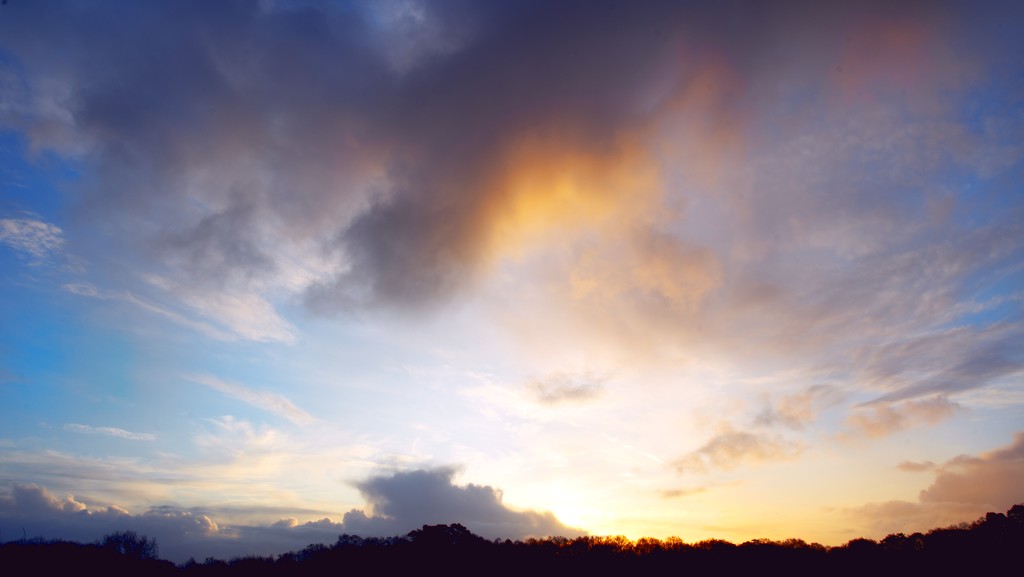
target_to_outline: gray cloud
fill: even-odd
[[[250,201],[234,200],[222,212],[205,215],[195,225],[183,230],[170,232],[158,246],[175,269],[194,273],[193,282],[210,282],[210,274],[219,286],[232,282],[246,282],[259,276],[276,272],[276,261],[259,242],[259,224],[255,206]],[[225,275],[240,275],[238,279],[227,279]]]
[[[168,508],[156,508],[140,515],[134,515],[115,505],[102,506],[90,505],[74,496],[57,497],[41,486],[14,484],[7,494],[0,494],[0,526],[5,536],[21,535],[22,527],[28,537],[60,538],[89,542],[95,541],[103,535],[118,530],[133,529],[160,540],[163,555],[173,559],[177,557],[179,544],[216,535],[219,527],[206,516]]]
[[[438,524],[461,523],[474,532],[487,538],[524,538],[532,536],[577,535],[582,531],[562,525],[552,514],[529,511],[520,512],[509,509],[501,502],[502,496],[500,491],[490,486],[473,485],[457,486],[451,481],[456,471],[452,468],[426,469],[372,478],[356,485],[369,505],[370,515],[363,511],[353,510],[345,514],[343,523],[346,530],[357,534],[370,535],[387,535],[402,534],[426,524]]]
[[[255,277],[287,275],[282,246],[319,245],[335,258],[334,269],[309,280],[307,301],[318,310],[372,304],[412,306],[446,300],[470,285],[487,261],[492,224],[514,202],[513,194],[494,181],[512,142],[537,134],[583,154],[608,155],[620,135],[655,121],[679,96],[704,88],[703,65],[715,54],[750,82],[744,86],[727,86],[716,117],[737,124],[766,102],[764,91],[777,89],[776,74],[798,93],[800,78],[826,79],[846,47],[835,30],[869,28],[879,14],[872,5],[816,7],[790,1],[756,9],[757,16],[738,20],[726,5],[694,9],[678,2],[644,2],[621,8],[613,3],[421,3],[412,8],[299,3],[179,2],[93,6],[55,3],[8,6],[3,30],[6,48],[22,62],[29,99],[53,103],[48,110],[7,109],[6,122],[29,132],[36,147],[61,147],[69,137],[79,141],[97,165],[96,179],[85,183],[81,211],[132,238],[145,237],[159,261],[203,283],[225,283],[236,290]],[[938,29],[960,20],[935,7],[908,3],[890,16]],[[856,205],[867,185],[845,197],[844,207],[870,213],[877,207]],[[797,22],[815,23],[792,33]],[[782,222],[771,213],[761,223]],[[884,202],[880,192],[868,200]]]
[[[354,509],[344,514],[341,523],[326,517],[301,523],[296,516],[309,516],[309,510],[259,507],[221,507],[185,509],[173,506],[152,507],[144,513],[135,514],[115,505],[99,505],[79,496],[58,497],[40,485],[14,483],[6,493],[0,491],[0,531],[5,536],[21,535],[22,526],[29,537],[58,538],[92,542],[113,531],[130,529],[157,539],[162,557],[181,563],[191,557],[201,559],[212,556],[224,559],[246,555],[271,555],[299,549],[313,543],[332,543],[343,533],[365,536],[401,536],[425,524],[460,523],[486,538],[522,538],[553,535],[574,536],[583,532],[561,524],[551,513],[511,510],[501,503],[501,492],[489,486],[452,484],[453,468],[441,468],[374,477],[357,484],[368,504],[367,510]],[[215,515],[238,514],[248,515],[288,515],[268,524],[234,524],[215,520]]]
[[[878,402],[893,402],[940,394],[951,394],[985,386],[1000,379],[1021,373],[1024,369],[1024,351],[1017,345],[1024,337],[1024,326],[1016,318],[1010,321],[978,326],[961,326],[950,329],[942,329],[865,349],[861,355],[867,377],[880,388],[892,390],[878,398]]]
[[[815,359],[877,390],[889,403],[988,386],[1022,370],[1020,314],[997,310],[1001,322],[967,328],[986,294],[1024,260],[1021,214],[1005,183],[1023,158],[1016,104],[995,101],[975,118],[962,118],[957,105],[1016,67],[1022,39],[990,24],[1012,19],[1005,6],[962,9],[954,4],[865,2],[847,5],[776,2],[737,12],[726,2],[696,9],[685,3],[424,3],[405,10],[386,4],[202,2],[82,4],[25,2],[5,7],[0,44],[13,63],[4,65],[0,124],[26,133],[34,150],[50,148],[88,162],[66,230],[89,256],[121,262],[140,277],[116,282],[179,301],[185,307],[143,307],[211,335],[292,343],[296,334],[275,307],[295,298],[319,313],[380,307],[420,311],[455,299],[473,289],[532,222],[517,211],[534,200],[554,202],[540,220],[555,228],[599,204],[612,216],[574,221],[581,238],[560,270],[544,280],[562,288],[555,306],[573,321],[645,352],[717,346],[772,358]],[[524,192],[514,177],[547,169],[556,175],[581,173],[578,195],[560,199],[542,177]],[[807,415],[795,406],[765,413],[762,421],[805,427]],[[621,172],[652,174],[643,184],[603,177]],[[956,183],[979,182],[984,199]]]
[[[191,557],[202,559],[210,555],[223,559],[249,554],[270,554],[303,547],[311,542],[309,538],[319,542],[334,541],[337,531],[315,533],[307,530],[290,530],[276,531],[271,540],[242,540],[249,528],[217,525],[208,515],[201,512],[166,506],[154,507],[141,514],[133,514],[115,505],[101,506],[86,503],[73,496],[58,498],[41,486],[14,484],[7,494],[0,494],[0,528],[5,536],[21,535],[23,527],[27,536],[93,542],[114,531],[132,530],[156,539],[160,547],[160,556],[179,563]],[[256,534],[260,528],[253,528]]]

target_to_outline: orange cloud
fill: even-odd
[[[561,235],[607,227],[617,227],[635,220],[651,210],[659,194],[659,174],[649,151],[636,136],[624,136],[597,150],[563,134],[542,131],[530,133],[516,139],[507,147],[491,184],[491,202],[485,207],[483,217],[491,223],[487,228],[494,254],[515,254],[550,239],[549,233],[556,232]]]

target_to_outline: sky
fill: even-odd
[[[10,2],[0,6],[0,541],[37,537],[89,541],[128,528],[156,537],[165,558],[274,554],[350,535],[399,535],[426,524],[457,522],[490,539],[592,534],[730,540],[801,538],[830,545],[965,522],[1024,501],[1024,4],[1017,2],[756,2],[190,1]]]

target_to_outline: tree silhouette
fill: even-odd
[[[159,559],[159,548],[156,540],[130,531],[118,531],[104,536],[100,543],[103,548],[115,551],[119,554],[135,559]]]

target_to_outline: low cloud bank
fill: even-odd
[[[975,455],[960,455],[942,464],[906,462],[900,463],[899,468],[912,473],[933,470],[936,476],[931,484],[920,492],[918,501],[892,501],[866,504],[850,511],[854,517],[867,523],[876,537],[898,532],[909,532],[950,525],[979,517],[989,511],[1005,511],[1024,497],[1024,431],[1016,433],[1011,445]]]
[[[403,535],[426,524],[461,523],[475,533],[490,539],[499,538],[521,539],[554,535],[575,536],[584,532],[564,525],[550,512],[515,511],[503,505],[501,491],[490,486],[469,484],[464,486],[453,484],[455,468],[444,467],[373,477],[357,485],[367,502],[367,509],[351,509],[339,523],[329,518],[306,522],[290,517],[263,525],[235,525],[217,521],[199,509],[186,509],[168,506],[153,507],[144,513],[135,514],[115,505],[102,506],[75,495],[59,497],[37,484],[13,484],[6,493],[0,493],[0,541],[37,537],[92,542],[113,531],[132,530],[158,540],[162,557],[180,563],[191,557],[200,560],[210,556],[225,559],[250,554],[269,555],[300,549],[312,543],[332,543],[343,533],[370,536]]]

